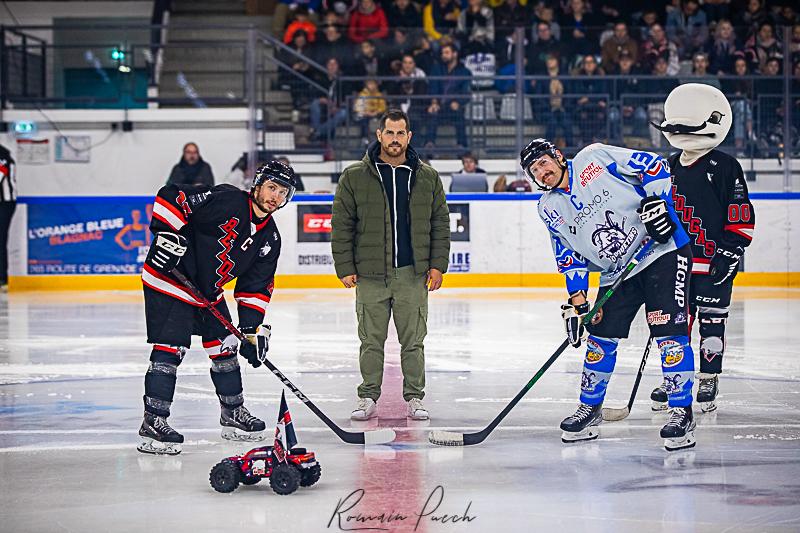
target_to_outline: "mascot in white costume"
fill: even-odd
[[[689,83],[675,88],[668,96],[665,103],[665,121],[655,127],[663,132],[669,143],[680,151],[669,158],[673,178],[673,196],[675,208],[691,240],[694,258],[689,290],[689,314],[688,321],[690,333],[695,319],[699,322],[700,346],[700,371],[697,376],[699,385],[696,400],[704,413],[715,410],[725,344],[725,331],[734,279],[745,248],[751,243],[755,222],[755,214],[741,166],[735,158],[717,149],[724,140],[732,124],[731,106],[723,93],[712,85]],[[662,385],[651,393],[654,411],[666,409],[667,395]]]

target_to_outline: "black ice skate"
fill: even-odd
[[[651,410],[655,412],[666,411],[668,408],[668,394],[667,394],[664,381],[660,386],[652,390],[650,398],[652,402],[651,406]]]
[[[599,437],[599,431],[597,427],[602,420],[602,404],[592,406],[587,404],[581,403],[575,413],[564,419],[560,425],[562,432],[562,442],[567,443],[588,440],[593,440]]]
[[[264,439],[264,431],[266,427],[265,423],[261,420],[254,416],[243,405],[232,409],[222,407],[220,419],[220,423],[222,427],[221,437],[228,440],[241,441],[260,441]]]
[[[715,401],[718,394],[718,374],[697,373],[697,377],[699,382],[696,401],[704,413],[715,411],[717,408]]]
[[[143,440],[137,447],[137,450],[143,453],[173,455],[181,454],[181,445],[184,441],[184,437],[179,433],[170,427],[165,417],[156,415],[149,413],[145,413],[143,422],[140,428],[139,433]]]
[[[694,447],[696,443],[694,433],[696,427],[691,406],[685,407],[674,407],[670,408],[670,416],[668,422],[661,428],[660,435],[664,440],[664,445],[667,451],[674,451]]]

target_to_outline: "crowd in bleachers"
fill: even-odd
[[[273,28],[288,47],[279,57],[304,77],[284,73],[281,82],[291,88],[296,107],[308,107],[313,137],[325,138],[349,117],[361,126],[365,138],[369,121],[386,107],[386,99],[399,104],[410,116],[425,144],[435,144],[438,123],[454,124],[457,145],[467,147],[464,106],[469,102],[469,91],[487,88],[503,93],[516,91],[513,79],[486,79],[515,74],[517,47],[522,47],[526,75],[549,77],[528,83],[532,110],[552,138],[558,135],[569,146],[603,138],[621,138],[620,124],[623,119],[633,125],[633,131],[647,137],[647,121],[653,118],[645,96],[639,101],[629,95],[665,95],[685,77],[717,85],[730,95],[781,94],[781,79],[749,80],[742,75],[782,75],[784,53],[790,57],[795,83],[800,76],[800,12],[795,2],[752,0],[658,0],[633,4],[619,0],[429,0],[422,6],[410,0],[280,0]],[[737,150],[753,137],[753,113],[776,114],[780,100],[760,111],[750,103],[733,103],[738,119],[735,128]],[[342,75],[368,80],[344,85],[343,95],[322,97],[300,90],[307,77],[325,88]],[[791,42],[782,42],[782,28],[791,27]],[[309,66],[308,58],[325,67],[325,74]],[[399,78],[391,81],[370,79],[388,76]],[[607,75],[626,75],[624,81]],[[582,76],[565,81],[564,75]]]

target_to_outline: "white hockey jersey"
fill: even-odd
[[[677,229],[668,243],[654,247],[632,272],[631,277],[644,269],[658,257],[687,244],[689,240],[674,210],[671,194],[671,175],[668,162],[656,154],[596,143],[582,149],[568,164],[569,190],[557,189],[544,193],[538,204],[539,215],[548,228],[559,272],[565,274],[568,293],[588,289],[588,271],[601,271],[601,286],[612,284],[648,235],[636,211],[642,199],[655,194],[665,199]]]

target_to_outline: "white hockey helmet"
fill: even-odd
[[[732,124],[732,112],[730,104],[724,94],[715,87],[700,83],[686,83],[672,90],[664,104],[665,119],[660,125],[651,124],[662,131],[671,145],[679,149],[696,151],[713,149],[723,142]]]

